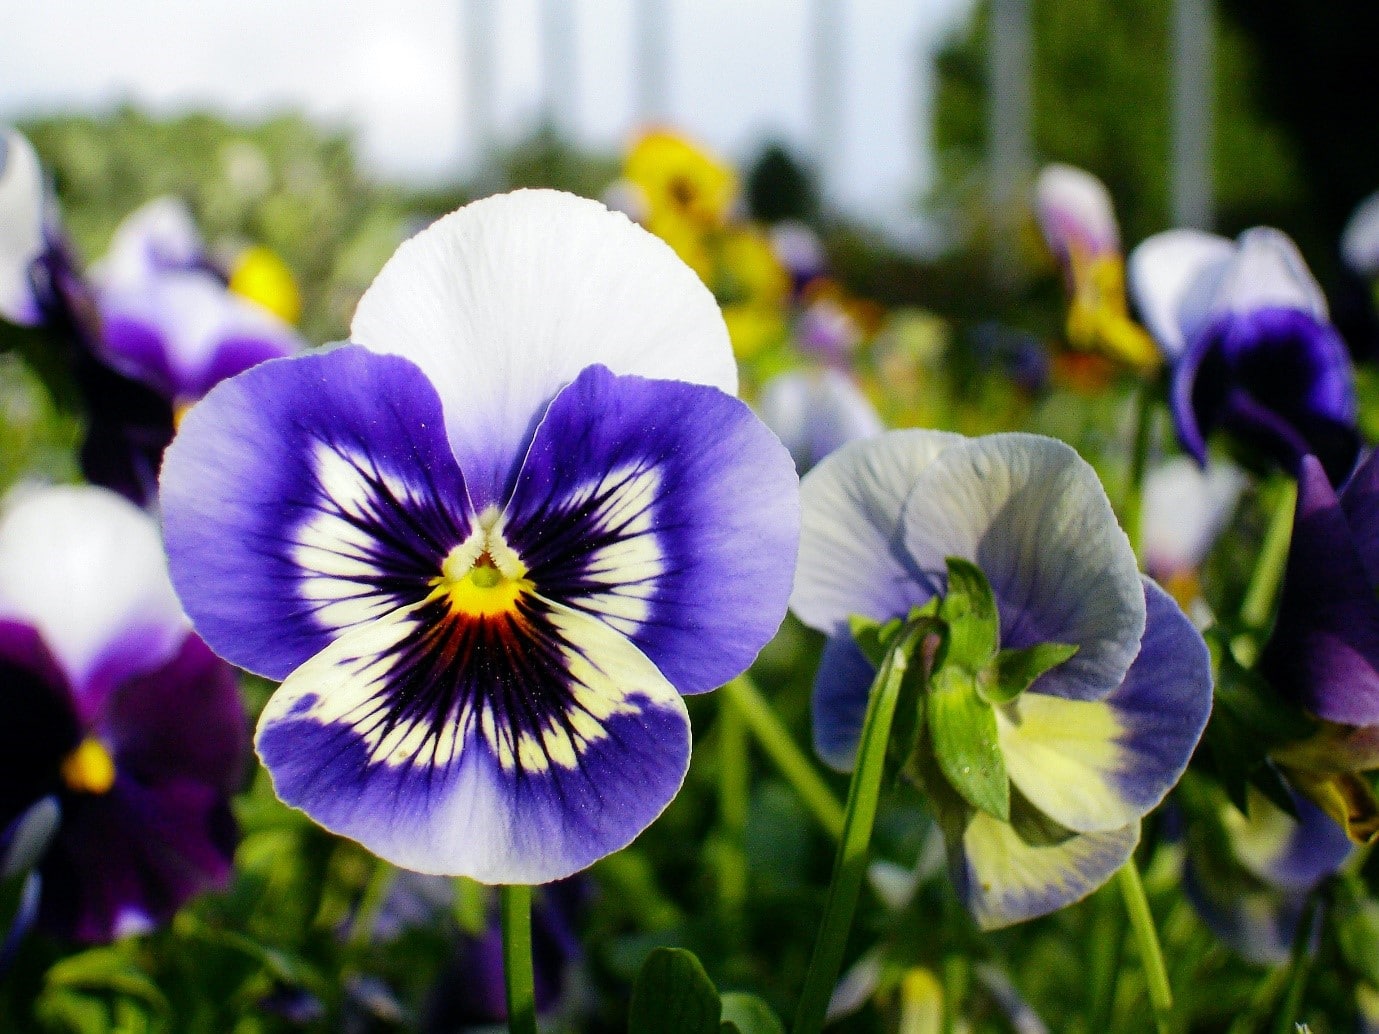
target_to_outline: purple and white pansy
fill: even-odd
[[[1130,284],[1144,322],[1174,366],[1170,402],[1179,439],[1187,452],[1205,465],[1208,437],[1218,427],[1295,475],[1303,455],[1318,455],[1334,485],[1344,480],[1358,458],[1357,406],[1351,364],[1344,342],[1328,318],[1327,302],[1292,240],[1277,230],[1256,227],[1233,241],[1195,230],[1172,230],[1150,238],[1137,247],[1130,257]]]
[[[1024,649],[1057,642],[1078,650],[1012,699],[994,705],[997,743],[1009,781],[1010,810],[1006,822],[981,808],[964,808],[957,823],[944,822],[953,873],[972,913],[985,928],[1004,926],[1053,911],[1090,893],[1126,862],[1139,839],[1140,821],[1179,779],[1206,723],[1211,701],[1210,656],[1200,635],[1169,596],[1138,572],[1134,555],[1091,468],[1063,443],[1032,435],[1010,434],[971,439],[936,431],[911,430],[851,443],[825,460],[802,481],[802,550],[790,607],[802,621],[828,635],[814,690],[815,747],[826,762],[843,770],[851,767],[875,670],[849,632],[854,615],[882,622],[902,617],[948,591],[947,558],[967,560],[981,569],[995,597],[1001,648]]]
[[[478,201],[442,219],[401,246],[360,301],[349,344],[321,354],[268,362],[218,385],[188,414],[163,466],[162,501],[173,580],[199,632],[228,660],[283,683],[261,716],[256,745],[281,798],[404,868],[500,883],[542,883],[572,873],[630,842],[675,796],[687,768],[691,736],[682,695],[709,691],[746,668],[783,618],[798,539],[798,484],[788,452],[734,394],[737,376],[725,326],[709,291],[663,242],[597,203],[550,191],[522,191]]]
[[[202,397],[217,382],[267,360],[301,352],[304,343],[290,326],[264,308],[229,291],[224,276],[211,261],[193,218],[183,202],[166,197],[152,200],[126,218],[114,235],[109,252],[93,272],[101,325],[101,354],[107,363],[120,372],[153,388],[179,411]]]
[[[10,827],[48,801],[56,802],[61,821],[35,865],[41,891],[37,922],[54,934],[92,943],[146,930],[166,921],[193,894],[228,879],[236,834],[228,800],[238,783],[246,752],[247,729],[234,673],[193,634],[171,588],[156,523],[134,505],[106,489],[85,486],[29,489],[13,499],[0,521],[0,683],[9,716],[0,738],[0,828]]]

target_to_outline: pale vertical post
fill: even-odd
[[[634,8],[635,86],[635,110],[638,121],[643,126],[657,124],[666,120],[668,113],[668,0],[636,0]]]
[[[1172,222],[1176,226],[1210,229],[1214,220],[1214,195],[1211,166],[1214,98],[1214,38],[1212,0],[1174,0],[1172,19],[1172,180],[1171,184]]]
[[[493,0],[465,0],[463,21],[466,101],[465,108],[468,120],[468,133],[473,152],[474,171],[480,180],[489,176],[492,170],[496,140],[494,134],[494,89],[495,85]]]
[[[993,276],[1000,285],[1013,285],[1020,276],[1018,240],[1027,201],[1025,196],[1031,168],[1032,55],[1031,0],[992,0],[990,11],[988,126],[988,194],[992,220]]]
[[[540,48],[542,67],[542,122],[559,136],[574,136],[577,101],[577,81],[573,0],[542,0],[539,18]]]
[[[812,150],[820,197],[826,202],[832,201],[844,144],[843,64],[845,21],[842,0],[813,0],[810,34],[810,96],[814,138]]]

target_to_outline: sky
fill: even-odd
[[[0,0],[7,28],[0,36],[0,120],[65,110],[98,111],[126,102],[166,114],[203,107],[246,119],[294,108],[329,126],[352,128],[367,166],[385,178],[432,182],[473,170],[477,140],[465,94],[465,0],[203,0],[191,1]],[[831,166],[833,199],[854,214],[905,236],[930,168],[924,140],[933,51],[947,33],[961,24],[973,0],[834,0],[839,4],[843,134]],[[804,150],[814,139],[808,78],[810,7],[806,0],[660,0],[668,22],[667,111],[670,122],[735,161],[750,159],[766,139],[782,139]],[[633,0],[565,0],[572,85],[563,107],[564,130],[586,144],[615,150],[635,127]],[[490,11],[494,128],[500,139],[515,139],[533,126],[541,113],[543,74],[538,24],[543,7],[563,0],[493,0]]]

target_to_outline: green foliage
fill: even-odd
[[[1033,48],[1033,139],[1036,161],[1064,161],[1087,169],[1105,180],[1115,200],[1126,240],[1132,243],[1168,226],[1169,198],[1171,0],[1032,0]],[[1262,221],[1279,223],[1278,213],[1295,210],[1304,193],[1290,139],[1280,126],[1263,113],[1255,88],[1258,72],[1247,40],[1230,22],[1218,17],[1216,25],[1213,177],[1222,228],[1233,230]],[[939,209],[958,216],[969,231],[982,226],[987,108],[986,54],[990,3],[982,0],[970,20],[938,54],[932,134],[939,171],[933,199]],[[1026,242],[1033,261],[1039,248],[1031,239]]]
[[[650,954],[638,975],[632,994],[628,1030],[629,1034],[719,1034],[721,1005],[718,993],[696,956],[686,949],[660,948]]]

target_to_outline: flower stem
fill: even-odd
[[[1121,906],[1116,900],[1117,891],[1108,885],[1092,897],[1093,915],[1089,949],[1086,961],[1088,980],[1087,1019],[1086,1028],[1089,1032],[1111,1030],[1116,988],[1124,950],[1126,927],[1121,918]]]
[[[797,1007],[792,1034],[817,1034],[821,1030],[841,965],[848,934],[867,866],[870,840],[876,816],[891,727],[914,641],[921,632],[912,625],[901,633],[887,654],[872,685],[842,825],[842,832],[820,929]]]
[[[1241,606],[1240,617],[1242,624],[1255,631],[1262,632],[1271,616],[1278,591],[1283,579],[1291,541],[1293,518],[1298,486],[1290,479],[1285,479],[1261,546],[1260,554]]]
[[[1311,942],[1323,904],[1321,892],[1315,891],[1309,896],[1299,921],[1299,925],[1292,944],[1287,992],[1274,1029],[1277,1034],[1293,1034],[1297,1025],[1297,1017],[1300,1011],[1310,975],[1312,959]]]
[[[719,777],[719,820],[723,839],[719,862],[719,892],[725,918],[733,928],[741,918],[748,894],[748,875],[744,844],[748,820],[750,785],[747,732],[740,712],[729,704],[720,708],[718,719]]]
[[[1119,510],[1121,522],[1137,558],[1142,554],[1142,528],[1143,488],[1154,424],[1156,393],[1154,381],[1141,378],[1136,394],[1135,434],[1127,477]]]
[[[523,885],[504,885],[499,888],[505,986],[509,1031],[513,1034],[533,1034],[537,1033],[531,938],[531,887]]]
[[[376,862],[374,871],[364,889],[351,926],[348,942],[352,948],[363,948],[372,938],[377,917],[396,879],[397,870],[389,863],[380,859]]]
[[[720,692],[730,707],[740,715],[759,744],[799,796],[819,825],[835,840],[841,839],[844,826],[843,809],[812,763],[784,727],[774,709],[746,675],[741,675],[727,684]]]
[[[1151,1005],[1160,1034],[1167,1034],[1171,1029],[1172,993],[1165,964],[1148,902],[1137,866],[1133,857],[1117,872],[1117,879],[1139,950]]]

